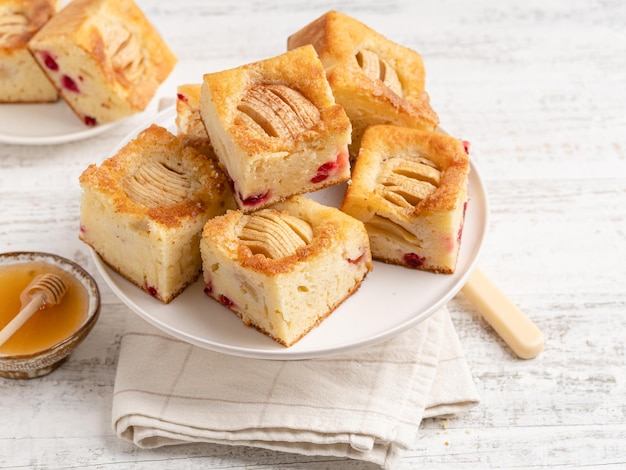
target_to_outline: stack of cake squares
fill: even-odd
[[[117,199],[100,229],[120,213],[122,220],[114,222],[112,249],[120,252],[115,269],[161,301],[170,302],[202,272],[202,287],[208,296],[275,341],[288,347],[299,341],[364,285],[367,274],[374,268],[373,260],[399,265],[399,269],[454,273],[458,255],[467,200],[469,161],[466,143],[438,130],[439,121],[426,92],[423,60],[417,52],[395,43],[348,15],[332,10],[287,38],[287,51],[273,57],[204,75],[201,81],[178,85],[176,99],[176,133],[150,127],[111,160],[120,160],[125,155],[168,153],[174,158],[132,166],[115,161],[88,169],[81,178],[86,202],[113,182]],[[155,238],[134,236],[153,257],[147,268],[130,276],[130,267],[123,265],[125,246],[121,241],[129,231],[155,232],[157,214],[167,213],[169,226],[158,219],[159,235]],[[148,273],[171,268],[172,260],[195,258],[195,262],[185,261],[189,274],[182,283],[165,288],[157,276],[148,280]],[[306,195],[330,186],[346,190],[335,208],[317,202]],[[81,237],[107,259],[90,236],[89,210],[100,200],[83,205]],[[134,193],[134,181],[143,176],[154,187],[146,201]],[[182,245],[194,245],[194,254],[164,253],[182,249],[177,244],[159,246],[160,241],[186,239]],[[193,213],[170,209],[183,203],[205,209]],[[160,139],[170,142],[168,149],[146,150]],[[149,140],[153,133],[167,133],[169,137]],[[173,166],[175,159],[189,160],[189,165]],[[151,206],[140,214],[138,206]],[[111,177],[112,168],[122,170]]]

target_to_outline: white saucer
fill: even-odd
[[[9,144],[30,145],[44,145],[57,144],[80,140],[102,133],[119,124],[122,120],[111,123],[90,127],[86,126],[71,110],[62,99],[54,103],[38,104],[0,104],[0,142]]]

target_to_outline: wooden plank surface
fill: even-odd
[[[287,36],[333,7],[355,16],[395,41],[420,51],[426,64],[428,92],[446,131],[472,141],[472,153],[487,187],[491,210],[487,241],[479,264],[544,331],[547,347],[537,359],[526,361],[516,359],[461,294],[449,306],[481,396],[481,404],[464,415],[446,420],[424,420],[418,446],[404,457],[401,468],[474,468],[585,467],[624,468],[626,458],[626,3],[618,0],[498,2],[494,0],[423,2],[406,1],[291,2],[274,0],[244,2],[185,0],[175,2],[137,1],[181,60],[176,70],[159,91],[159,96],[172,96],[178,83],[200,82],[201,74],[279,54],[285,50]],[[0,251],[32,250],[54,252],[77,261],[94,274],[103,292],[103,311],[95,330],[59,371],[35,381],[0,380],[0,468],[213,468],[234,469],[293,468],[362,470],[376,467],[362,462],[321,457],[313,458],[243,447],[192,445],[147,451],[134,448],[115,437],[110,424],[110,409],[121,334],[128,309],[106,288],[84,246],[77,239],[80,191],[76,179],[88,164],[106,158],[121,139],[156,111],[156,99],[148,111],[105,133],[85,141],[42,147],[0,144]]]

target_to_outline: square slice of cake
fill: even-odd
[[[294,195],[307,193],[346,181],[350,175],[349,157],[347,148],[351,137],[351,125],[343,108],[336,104],[322,65],[312,46],[306,46],[272,58],[225,71],[203,75],[200,106],[201,116],[219,160],[232,182],[236,199],[241,209],[248,212],[265,207]]]
[[[240,210],[228,211],[226,215],[211,219],[204,228],[201,246],[206,293],[241,317],[244,323],[257,329],[285,346],[291,346],[309,332],[358,289],[372,266],[368,237],[362,223],[334,208],[324,206],[303,196],[295,196],[274,206],[249,214]]]
[[[176,102],[176,116],[175,121],[178,131],[178,135],[186,145],[196,148],[201,153],[210,158],[217,159],[209,138],[208,134],[200,116],[200,100],[201,84],[185,84],[177,86]]]
[[[336,100],[346,110],[353,127],[352,142],[350,146],[350,154],[353,159],[358,153],[362,135],[366,127],[377,124],[388,124],[434,131],[438,124],[438,117],[431,107],[425,88],[425,72],[422,58],[416,51],[393,42],[359,21],[347,15],[334,11],[330,11],[288,38],[288,48],[293,49],[310,43],[314,46],[326,70],[329,82]]]
[[[176,58],[156,30],[132,0],[74,0],[60,11],[30,40],[28,47],[62,97],[85,124],[91,126],[111,122],[144,110],[160,85],[167,77],[176,63]]]
[[[442,273],[454,273],[460,245],[468,192],[469,160],[464,144],[461,140],[441,133],[390,126],[371,126],[365,131],[360,152],[353,170],[352,180],[345,194],[341,210],[364,222],[369,235],[373,259],[412,268]]]
[[[199,242],[203,226],[211,218],[236,207],[226,179],[215,163],[189,147],[185,147],[179,139],[162,127],[152,125],[127,144],[116,154],[98,166],[91,164],[80,177],[82,191],[79,238],[94,249],[107,264],[124,277],[164,303],[168,303],[198,277],[201,270]]]
[[[56,89],[39,66],[29,51],[27,46],[28,42],[50,19],[56,12],[56,0],[0,0],[0,103],[26,103],[53,102],[58,100],[58,95]]]

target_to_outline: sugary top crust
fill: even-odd
[[[455,208],[461,194],[465,193],[470,168],[468,155],[461,140],[439,132],[424,131],[394,126],[379,125],[369,127],[364,134],[361,148],[353,172],[352,181],[348,188],[344,202],[344,206],[349,198],[368,197],[367,205],[388,205],[389,203],[375,193],[379,175],[384,161],[392,157],[413,156],[421,156],[433,163],[441,172],[441,178],[436,189],[413,207],[412,214],[430,211],[449,211]]]
[[[247,217],[255,214],[244,214],[241,210],[229,211],[223,216],[214,218],[206,224],[203,233],[203,238],[210,239],[228,253],[230,258],[245,268],[259,272],[269,276],[291,272],[298,266],[310,259],[319,256],[331,247],[362,236],[365,245],[363,254],[367,257],[366,262],[371,271],[372,267],[367,234],[362,223],[335,208],[325,206],[303,196],[294,196],[273,206],[269,210],[284,212],[302,219],[310,224],[313,231],[313,237],[310,243],[297,249],[292,255],[276,259],[253,253],[248,246],[240,242],[239,235]]]
[[[166,227],[176,227],[181,225],[186,218],[194,218],[207,211],[216,212],[215,207],[221,208],[220,212],[236,207],[225,177],[214,162],[200,154],[192,148],[184,146],[178,138],[165,129],[153,124],[122,148],[118,153],[104,161],[99,167],[92,163],[80,176],[80,184],[84,191],[96,192],[108,199],[118,212],[151,220]],[[162,180],[163,176],[172,172],[173,180],[166,183],[165,190],[158,184],[152,185],[153,191],[142,197],[133,196],[133,178],[142,178],[147,175],[149,182],[153,181],[147,171],[156,174],[156,180]],[[151,185],[139,180],[139,186],[144,187]],[[146,198],[152,198],[146,202]]]
[[[285,53],[278,56],[232,69],[204,75],[201,96],[201,108],[207,100],[212,102],[216,115],[224,129],[239,146],[249,155],[264,152],[293,151],[294,145],[303,146],[318,139],[322,135],[337,135],[341,141],[338,145],[348,144],[351,127],[350,122],[342,107],[336,104],[322,65],[313,47],[309,45]],[[252,125],[249,117],[238,108],[247,92],[255,85],[284,85],[298,92],[311,102],[320,111],[320,119],[310,128],[296,139],[283,139],[269,136],[258,126]],[[206,114],[203,109],[202,114],[204,119]]]
[[[158,85],[165,80],[177,62],[176,57],[137,5],[131,0],[74,0],[54,16],[30,41],[29,48],[34,52],[73,44],[88,53],[97,62],[108,81],[127,89],[132,105],[137,109],[144,109],[152,97]]]
[[[428,96],[425,91],[425,72],[422,57],[415,51],[394,42],[352,17],[336,11],[329,11],[288,38],[288,50],[308,44],[313,45],[323,63],[332,89],[341,93],[352,91],[361,95],[367,95],[377,101],[388,104],[400,112],[418,114],[435,128],[438,123],[438,117],[430,106]],[[395,93],[380,80],[373,80],[366,76],[357,59],[357,54],[364,50],[371,51],[394,68],[402,85],[403,97]]]
[[[0,49],[11,49],[24,48],[28,42],[56,12],[57,6],[57,0],[5,0],[0,3]]]

